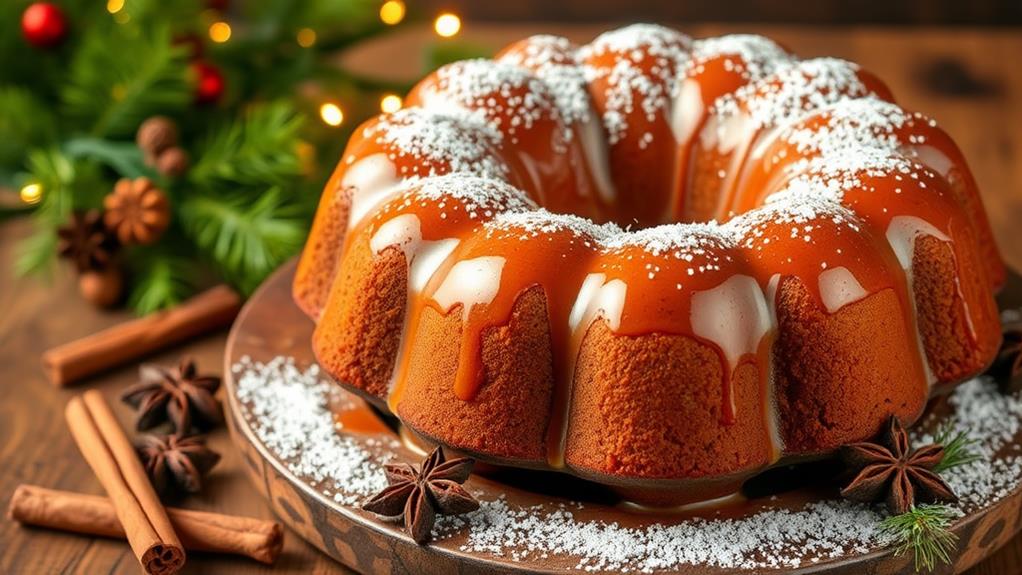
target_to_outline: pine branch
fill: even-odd
[[[0,165],[13,169],[22,167],[26,150],[44,145],[53,141],[55,137],[54,117],[49,108],[30,91],[20,86],[2,86],[0,90],[0,134],[4,134],[0,141]]]
[[[156,113],[171,115],[185,108],[191,98],[184,46],[174,46],[168,28],[163,26],[150,30],[131,25],[118,25],[86,34],[69,67],[67,81],[62,93],[65,114],[86,131],[97,137],[129,137],[145,118]]]
[[[194,262],[188,258],[180,255],[164,253],[154,248],[140,250],[133,254],[130,262],[133,284],[129,299],[129,304],[140,316],[173,306],[185,300],[194,290]]]
[[[187,234],[207,257],[211,258],[223,272],[226,278],[243,291],[250,292],[276,267],[300,249],[306,233],[306,219],[302,209],[293,202],[287,202],[280,188],[271,188],[254,200],[240,194],[233,196],[192,195],[184,198],[180,211],[180,219]]]
[[[35,231],[19,243],[16,249],[17,254],[14,264],[14,270],[16,275],[21,277],[31,275],[46,275],[51,269],[56,256],[58,238],[54,229],[37,224]]]
[[[881,522],[881,532],[892,538],[897,547],[894,555],[899,556],[909,551],[913,553],[916,573],[925,568],[929,573],[933,571],[939,561],[946,564],[951,564],[950,554],[957,545],[957,536],[949,530],[953,517],[950,508],[942,505],[922,505],[900,515],[889,517]]]
[[[954,431],[951,423],[941,427],[933,442],[944,447],[944,455],[941,461],[934,467],[933,471],[940,473],[944,471],[980,460],[982,456],[971,450],[978,444],[977,440],[969,439],[965,431],[952,435]]]
[[[199,154],[199,159],[189,173],[189,179],[197,188],[231,190],[243,186],[253,186],[261,190],[267,185],[291,185],[301,174],[301,166],[298,157],[298,132],[304,120],[288,104],[282,101],[250,109],[243,118],[214,131]]]
[[[38,183],[42,188],[42,197],[34,212],[34,233],[19,244],[15,270],[20,275],[24,275],[46,271],[55,259],[57,242],[56,229],[68,220],[74,210],[99,207],[106,186],[96,165],[89,162],[75,161],[57,150],[45,150],[35,150],[29,153],[27,161],[30,182]]]

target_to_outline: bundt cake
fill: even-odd
[[[930,396],[982,371],[998,351],[1000,332],[994,296],[1005,275],[967,162],[952,141],[930,118],[901,110],[882,81],[853,63],[831,58],[799,60],[767,38],[743,34],[695,41],[667,27],[637,25],[606,33],[581,48],[560,37],[536,36],[514,43],[492,60],[470,60],[444,66],[415,86],[402,110],[376,117],[357,129],[324,192],[294,283],[295,302],[317,323],[312,343],[318,361],[338,382],[392,413],[419,436],[495,464],[570,472],[648,499],[695,500],[731,493],[748,477],[775,464],[826,454],[847,443],[873,437],[892,413],[908,424],[919,418]]]

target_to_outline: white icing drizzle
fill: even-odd
[[[348,167],[341,181],[342,188],[353,188],[348,226],[351,230],[377,207],[395,194],[401,182],[394,164],[383,152],[370,155],[359,160]]]
[[[679,144],[690,142],[706,111],[704,104],[701,86],[697,81],[690,79],[685,79],[681,83],[675,103],[672,108],[671,126],[675,139]]]
[[[865,298],[869,294],[851,272],[845,267],[841,266],[822,271],[818,278],[819,292],[828,313],[833,314],[845,306]]]
[[[691,324],[695,335],[712,342],[722,351],[732,371],[736,369],[741,358],[750,354],[755,355],[762,340],[772,327],[767,303],[763,292],[755,279],[747,275],[735,274],[714,288],[693,293]]]
[[[471,308],[476,305],[482,305],[490,303],[499,291],[501,274],[506,258],[499,256],[485,256],[476,258],[458,261],[449,271],[431,297],[445,310],[449,310],[458,304],[462,304],[463,320],[467,320]]]
[[[408,287],[410,295],[420,293],[446,258],[452,253],[459,243],[458,238],[452,238],[430,241],[422,240],[419,217],[413,214],[402,214],[381,225],[370,240],[370,249],[377,255],[389,247],[397,247],[403,251],[409,266]]]
[[[910,157],[945,176],[953,167],[951,159],[921,139],[901,143],[895,131],[912,122],[933,122],[872,96],[860,80],[856,64],[828,58],[795,62],[775,43],[758,36],[734,36],[697,41],[660,26],[637,25],[606,33],[577,51],[566,38],[537,35],[499,61],[473,60],[447,65],[437,72],[433,86],[420,94],[424,109],[412,108],[384,117],[368,136],[396,151],[366,157],[348,167],[341,186],[354,188],[351,226],[361,221],[378,206],[404,192],[406,202],[451,199],[451,209],[463,209],[487,230],[522,226],[524,236],[567,228],[581,233],[597,253],[639,245],[654,255],[669,255],[682,262],[700,261],[688,268],[689,275],[721,269],[739,249],[752,258],[786,222],[809,243],[815,222],[828,221],[859,232],[859,216],[840,204],[844,192],[862,184],[860,175],[913,174],[922,170]],[[562,140],[552,143],[556,151],[577,139],[601,199],[610,203],[617,196],[610,178],[607,149],[627,135],[629,118],[637,115],[649,122],[667,120],[677,143],[698,138],[705,148],[734,154],[721,179],[727,191],[752,160],[770,162],[764,154],[780,139],[813,156],[789,166],[783,188],[769,197],[765,206],[721,224],[671,224],[633,232],[540,210],[520,191],[504,182],[510,170],[494,151],[516,143],[520,134],[550,120],[564,127]],[[777,325],[776,299],[781,277],[776,273],[763,290],[751,276],[736,274],[712,289],[692,294],[693,333],[717,345],[733,370],[742,356],[753,353]],[[418,217],[406,213],[380,224],[370,242],[374,254],[394,245],[403,251],[409,266],[409,298],[422,291],[459,245],[456,239],[423,241]],[[475,305],[489,304],[498,293],[505,258],[488,256],[454,262],[431,297],[445,310],[462,303],[464,319]],[[619,329],[629,285],[604,273],[589,273],[582,282],[568,319],[572,335],[572,368],[583,336],[593,321],[603,318],[613,332]],[[705,107],[700,85],[689,77],[709,58],[733,54],[727,62],[750,80],[749,84]],[[885,234],[906,275],[910,295],[914,239],[925,234],[949,242],[949,238],[924,220],[901,215],[893,219]],[[850,270],[840,266],[819,273],[819,290],[829,314],[869,295]],[[450,166],[451,175],[432,174],[404,187],[394,161],[403,154]],[[766,420],[777,456],[782,452],[771,359],[766,367],[770,391]],[[596,119],[589,87],[597,79],[606,81],[603,115]],[[824,127],[808,127],[803,121],[814,114],[828,114]],[[928,381],[934,382],[915,327]]]
[[[922,163],[946,178],[949,174],[954,166],[953,162],[942,152],[933,146],[927,145],[915,145],[909,147],[909,152],[915,156]]]
[[[947,242],[948,237],[927,222],[912,216],[898,216],[892,219],[886,231],[885,235],[889,243],[904,271],[912,314],[914,318],[918,316],[914,296],[914,282],[912,266],[916,239],[922,235],[929,235]],[[914,321],[915,333],[920,357],[922,361],[927,381],[930,386],[936,383],[937,378],[930,367],[917,321]]]
[[[583,282],[569,316],[569,326],[572,332],[581,335],[596,318],[603,318],[607,320],[609,328],[614,331],[620,328],[621,315],[625,304],[625,298],[627,291],[627,283],[617,278],[608,282],[604,273],[589,273]]]
[[[911,274],[916,239],[922,235],[928,235],[949,243],[950,238],[929,223],[919,218],[912,216],[897,216],[892,218],[885,233],[886,237],[900,264],[907,274]]]
[[[605,202],[609,204],[615,200],[617,193],[610,173],[609,152],[606,139],[603,134],[601,125],[594,118],[590,118],[579,124],[579,128],[581,136],[579,139],[589,172],[598,195]]]

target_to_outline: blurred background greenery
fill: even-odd
[[[128,303],[141,314],[171,306],[205,285],[224,280],[247,294],[271,271],[300,250],[323,185],[341,153],[351,129],[373,114],[398,108],[409,85],[347,70],[335,56],[356,44],[414,22],[433,20],[436,42],[421,54],[423,73],[451,60],[483,54],[458,40],[459,17],[430,8],[428,13],[400,0],[174,0],[58,0],[51,2],[7,1],[0,3],[0,202],[0,217],[32,217],[34,233],[20,245],[17,272],[44,274],[61,254],[77,262],[81,278],[106,278],[107,295],[94,303]],[[89,226],[73,215],[102,211],[117,180],[147,178],[169,209],[169,226],[151,243],[116,241],[116,226]],[[162,128],[155,136],[138,133],[140,126],[153,117]],[[101,245],[110,253],[109,263],[87,257]],[[153,154],[175,147],[177,162]]]

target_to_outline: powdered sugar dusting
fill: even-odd
[[[592,113],[592,106],[580,60],[576,49],[568,39],[562,37],[549,35],[536,35],[521,41],[501,56],[500,61],[532,70],[547,87],[553,95],[562,118],[569,125],[588,121]]]
[[[876,527],[884,515],[879,508],[840,500],[819,500],[795,509],[780,509],[773,498],[756,501],[747,516],[731,519],[720,517],[681,520],[652,516],[638,528],[583,517],[586,505],[568,501],[523,509],[500,497],[482,501],[480,510],[460,517],[442,517],[433,531],[440,545],[458,533],[466,535],[461,549],[523,563],[552,556],[568,557],[578,570],[647,573],[689,565],[753,569],[806,566],[845,555],[866,553],[888,544]],[[318,366],[299,368],[290,358],[277,357],[264,364],[244,358],[232,368],[242,415],[255,435],[289,472],[314,486],[323,496],[351,506],[387,485],[381,466],[398,446],[395,440],[382,441],[337,431],[330,409],[345,401],[346,394],[319,376]],[[948,421],[980,443],[975,447],[984,459],[943,473],[961,500],[952,507],[960,515],[992,504],[1017,488],[1022,470],[1022,452],[1016,438],[1022,429],[1022,404],[1016,396],[1003,395],[989,378],[978,378],[960,385],[947,400],[953,411]],[[915,442],[926,442],[932,438],[913,432]]]
[[[676,78],[677,71],[683,68],[689,57],[691,42],[690,38],[674,30],[660,26],[645,24],[636,24],[605,33],[580,50],[586,81],[591,85],[598,80],[605,82],[606,88],[598,98],[603,102],[603,120],[609,143],[613,145],[621,140],[629,129],[628,118],[634,113],[640,114],[649,123],[669,118],[670,107],[678,88]],[[650,144],[647,131],[642,140],[646,145]]]
[[[284,463],[290,472],[312,482],[323,494],[344,505],[352,505],[387,486],[381,467],[388,457],[387,453],[399,446],[396,440],[362,442],[336,432],[331,407],[348,400],[336,385],[319,377],[319,367],[315,364],[300,370],[291,358],[278,357],[264,364],[245,357],[232,367],[236,382],[237,398],[244,406],[244,415],[258,439]]]
[[[861,229],[861,221],[853,212],[837,203],[816,195],[801,196],[777,194],[771,202],[760,208],[729,221],[727,225],[739,239],[739,244],[749,250],[757,250],[784,235],[793,238],[800,238],[810,244],[814,241],[813,232],[824,224],[839,231],[844,230],[854,233]]]
[[[504,213],[486,224],[485,228],[489,234],[499,230],[513,230],[520,231],[526,237],[535,237],[540,235],[566,231],[595,240],[604,241],[623,232],[620,227],[613,223],[597,224],[585,218],[567,214],[556,214],[543,209],[534,211],[515,213]]]
[[[530,70],[505,62],[481,59],[454,62],[436,70],[435,83],[424,90],[423,99],[426,107],[443,110],[452,108],[469,110],[475,112],[504,134],[511,144],[517,144],[520,133],[534,129],[540,122],[554,122],[560,129],[555,131],[567,140],[568,136],[553,96],[542,81]],[[554,150],[563,150],[564,142],[553,142]]]
[[[425,206],[441,208],[441,218],[447,218],[444,214],[462,209],[470,219],[489,219],[501,213],[537,210],[536,205],[521,191],[507,183],[498,180],[461,173],[453,173],[440,176],[409,180],[403,184],[402,191],[386,206],[374,215],[377,220],[390,219],[392,211],[414,206]]]
[[[685,75],[698,74],[706,62],[720,57],[727,57],[728,69],[737,73],[747,80],[758,80],[772,73],[781,65],[790,61],[791,57],[784,49],[770,39],[758,35],[744,34],[735,34],[696,40],[693,44],[691,59],[687,62]]]
[[[502,137],[500,132],[471,114],[455,110],[438,111],[412,107],[381,117],[379,121],[368,126],[364,132],[364,137],[372,139],[389,150],[388,155],[392,161],[406,156],[429,165],[430,173],[425,175],[437,175],[437,166],[446,166],[445,172],[459,172],[505,180],[509,171],[507,166],[497,153]],[[402,176],[409,177],[408,166],[402,165]]]
[[[859,66],[843,60],[831,58],[819,58],[795,62],[779,68],[776,74],[738,89],[735,93],[719,98],[714,105],[716,115],[727,117],[743,112],[747,114],[757,128],[779,126],[795,120],[805,113],[825,106],[841,99],[863,97],[870,93],[858,77]]]

